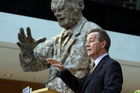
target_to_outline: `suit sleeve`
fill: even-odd
[[[123,80],[121,67],[119,63],[117,62],[113,62],[108,66],[107,67],[105,71],[105,72],[104,76],[105,74],[104,83],[104,91],[101,93],[121,93]]]
[[[81,90],[86,77],[80,79],[74,76],[69,70],[66,69],[62,71],[61,72],[59,76],[65,83],[67,85],[76,93],[80,93]]]

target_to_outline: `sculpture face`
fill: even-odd
[[[79,20],[79,19],[81,15],[81,10],[78,5],[79,4],[77,4],[72,1],[71,2],[67,0],[52,0],[51,7],[51,8],[54,13],[54,14],[56,17],[61,27],[64,27],[65,29],[69,29],[75,26]]]

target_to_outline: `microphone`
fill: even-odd
[[[40,86],[40,88],[45,87],[45,85],[46,85],[56,78],[56,77],[60,77],[58,76],[62,73],[61,72],[57,70],[56,75],[48,81]]]

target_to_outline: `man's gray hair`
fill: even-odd
[[[84,1],[82,0],[52,0],[52,2],[50,3],[57,2],[61,2],[59,3],[64,2],[66,1],[67,2],[73,3],[78,5],[81,9],[82,11],[84,8]]]

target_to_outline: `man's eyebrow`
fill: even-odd
[[[93,37],[90,37],[89,40],[93,40]]]
[[[91,38],[87,39],[86,38],[86,42],[90,40],[93,40],[92,36]]]

